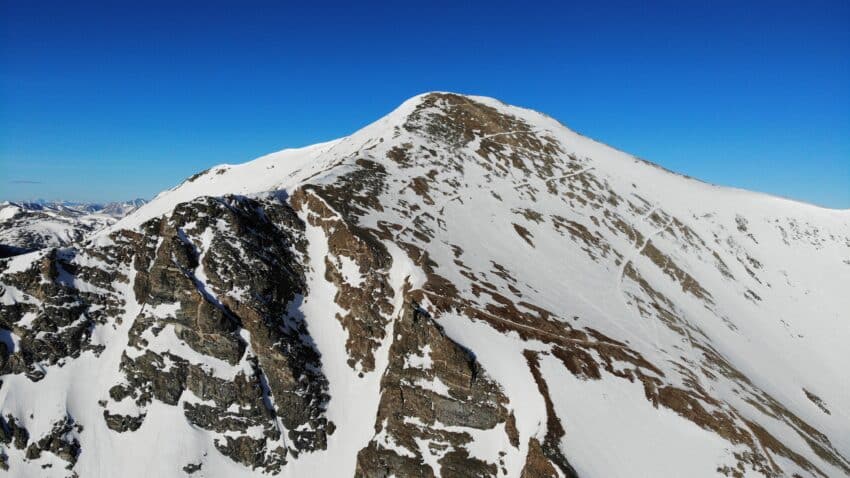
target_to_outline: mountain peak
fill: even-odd
[[[1,466],[25,475],[42,475],[54,456],[81,476],[130,472],[169,476],[201,470],[209,477],[284,473],[288,476],[456,476],[792,476],[817,477],[850,475],[850,422],[838,411],[850,409],[850,398],[843,388],[850,331],[839,322],[850,307],[850,223],[845,215],[767,196],[718,187],[681,177],[570,131],[549,117],[486,98],[434,92],[414,97],[383,118],[343,139],[277,152],[240,165],[220,165],[193,176],[85,241],[0,261]]]

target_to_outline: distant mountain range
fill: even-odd
[[[0,258],[42,248],[64,246],[83,239],[87,234],[112,224],[119,219],[132,212],[145,203],[144,198],[124,202],[90,203],[40,200],[21,202],[0,202]]]

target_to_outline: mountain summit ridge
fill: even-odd
[[[850,332],[843,326],[850,301],[842,291],[850,280],[850,220],[843,212],[715,186],[679,176],[573,132],[550,117],[485,98],[431,92],[411,98],[387,116],[340,140],[271,154],[241,165],[221,165],[193,176],[82,243],[0,261],[0,326],[3,332],[0,394],[2,463],[22,476],[61,475],[66,467],[82,476],[107,476],[132,465],[132,474],[236,476],[260,474],[381,477],[392,476],[850,476],[850,394],[843,380]]]
[[[519,115],[523,120],[545,124],[546,131],[566,133],[566,139],[571,143],[584,149],[591,149],[605,156],[613,156],[625,161],[639,161],[648,166],[707,187],[722,189],[730,193],[742,194],[754,200],[777,201],[787,201],[794,204],[812,207],[841,214],[850,214],[850,209],[839,209],[829,208],[785,197],[733,187],[715,184],[670,170],[656,163],[640,158],[576,132],[554,118],[534,110],[506,104],[497,99],[484,96],[458,94],[449,92],[434,91],[419,94],[407,99],[391,112],[378,120],[345,137],[297,148],[288,148],[262,156],[250,162],[237,165],[229,164],[220,164],[191,177],[196,179],[211,173],[220,174],[225,170],[236,167],[246,167],[255,162],[269,162],[279,159],[281,163],[291,157],[310,157],[311,152],[323,153],[345,143],[356,143],[364,138],[380,137],[386,128],[397,127],[406,123],[409,115],[427,98],[436,95],[448,95],[473,101],[492,107],[504,109],[507,114]],[[251,188],[233,186],[215,190],[215,193],[259,193],[265,188],[271,191],[274,185],[264,181]],[[278,177],[279,186],[292,184],[283,181],[284,177]],[[186,182],[165,192],[175,191]]]

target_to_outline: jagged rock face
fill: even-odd
[[[358,455],[356,476],[370,477],[403,476],[434,476],[435,471],[424,459],[430,455],[438,462],[440,472],[447,476],[495,476],[498,470],[496,464],[503,450],[493,450],[492,463],[470,456],[463,446],[475,440],[470,433],[452,429],[458,427],[504,435],[511,446],[517,447],[516,425],[506,406],[508,401],[498,385],[481,369],[473,354],[445,336],[443,331],[417,303],[406,303],[405,309],[395,324],[396,339],[389,349],[389,364],[381,380],[382,392],[375,425],[375,436]]]
[[[347,206],[337,202],[324,190],[306,188],[293,195],[293,205],[300,210],[308,211],[307,220],[312,225],[321,228],[327,238],[328,255],[324,259],[325,279],[335,285],[338,290],[333,301],[347,312],[336,314],[336,319],[340,321],[347,332],[346,349],[349,355],[348,365],[362,371],[372,371],[375,367],[374,351],[385,337],[385,329],[390,319],[393,307],[390,301],[393,292],[389,284],[388,272],[392,260],[384,245],[371,234],[334,211],[333,206],[342,211]]]
[[[119,294],[105,290],[101,293],[91,292],[93,288],[127,280],[114,269],[102,270],[77,261],[77,251],[53,249],[30,263],[27,269],[14,272],[5,271],[5,282],[17,292],[15,300],[0,304],[0,324],[18,339],[12,351],[9,343],[3,343],[0,347],[4,353],[0,361],[0,369],[4,373],[21,373],[36,381],[44,377],[44,366],[61,365],[88,350],[98,355],[103,346],[91,343],[91,329],[96,324],[106,324],[110,319],[123,313],[123,300]],[[90,290],[77,288],[74,283],[78,279],[87,281]]]
[[[435,93],[415,98],[384,119],[347,138],[301,150],[286,151],[239,166],[220,166],[195,176],[84,243],[0,260],[0,466],[19,476],[185,476],[490,476],[543,477],[597,476],[850,476],[850,423],[840,410],[850,409],[844,374],[850,331],[840,322],[850,308],[850,215],[697,183],[578,136],[549,118],[485,98]]]
[[[206,198],[177,207],[169,218],[150,222],[143,227],[156,231],[157,246],[136,256],[135,297],[144,306],[129,332],[129,346],[134,356],[124,353],[120,366],[128,382],[109,391],[118,402],[130,398],[142,409],[154,399],[170,405],[181,405],[190,424],[225,436],[213,440],[218,451],[250,467],[276,471],[286,462],[286,455],[325,448],[329,424],[322,412],[328,399],[327,382],[322,373],[319,353],[312,345],[305,322],[289,306],[306,292],[297,247],[303,239],[303,225],[287,204],[272,200],[261,202],[235,197],[220,199]],[[188,356],[196,354],[211,359],[213,367],[193,363],[157,342],[174,341],[186,346]],[[180,400],[184,391],[190,391],[198,401]]]

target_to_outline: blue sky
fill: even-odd
[[[42,198],[95,201],[149,197],[198,171],[219,163],[240,163],[271,151],[341,137],[384,115],[408,97],[435,89],[498,97],[507,102],[543,111],[579,132],[679,172],[715,183],[757,190],[836,208],[850,208],[850,2],[594,2],[584,5],[561,2],[397,2],[381,4],[301,2],[295,7],[282,2],[41,2],[0,0],[0,200]]]

